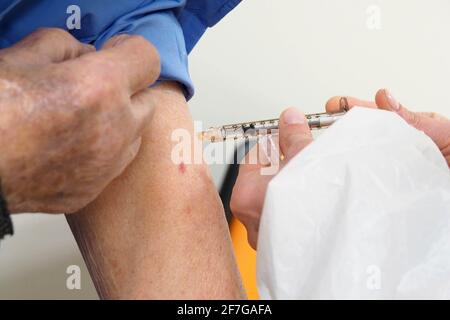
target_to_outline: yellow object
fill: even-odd
[[[247,295],[249,299],[254,300],[259,299],[259,295],[257,290],[256,275],[256,251],[252,249],[248,243],[247,238],[247,233],[245,228],[237,219],[233,218],[230,226],[230,230],[234,249],[237,260],[238,265],[242,278]]]

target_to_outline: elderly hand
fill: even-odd
[[[382,89],[377,92],[374,102],[365,101],[350,97],[346,98],[350,109],[355,106],[377,108],[397,113],[401,117],[412,126],[428,135],[436,144],[445,158],[450,168],[450,120],[436,113],[416,112],[409,111],[408,109],[399,103],[389,90],[385,89]],[[326,107],[327,112],[332,113],[341,111],[342,108],[341,97],[333,97],[327,102]]]
[[[140,146],[140,137],[152,114],[152,101],[148,88],[159,76],[160,65],[158,55],[154,47],[143,38],[123,35],[113,38],[98,52],[91,46],[81,44],[68,33],[57,29],[43,29],[35,32],[14,46],[0,51],[0,178],[3,192],[11,212],[74,212],[92,201],[134,158]]]
[[[246,226],[249,244],[256,250],[260,218],[263,207],[266,190],[269,183],[274,175],[262,175],[261,170],[265,165],[262,158],[258,156],[258,164],[249,164],[248,159],[252,157],[258,152],[258,148],[254,147],[244,161],[240,166],[238,178],[234,187],[230,205],[232,213]],[[284,158],[280,162],[280,168],[284,167],[288,161],[313,141],[310,129],[305,117],[301,112],[294,108],[290,108],[283,112],[280,118],[279,131],[279,139],[280,151]]]

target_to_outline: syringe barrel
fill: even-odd
[[[258,137],[266,135],[275,134],[279,128],[279,119],[270,119],[272,120],[267,120],[243,123],[227,125],[220,127],[211,128],[201,134],[202,139],[208,140],[211,142],[218,142],[226,140],[237,140]],[[319,129],[328,127],[341,118],[345,113],[334,114],[321,113],[317,114],[306,115],[310,129]]]

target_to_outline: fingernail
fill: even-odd
[[[283,116],[283,120],[285,124],[290,125],[299,125],[304,124],[306,119],[303,113],[297,109],[295,108],[290,108],[284,112]]]
[[[385,94],[389,105],[391,109],[397,111],[400,109],[400,105],[396,98],[393,96],[392,92],[391,92],[387,89],[385,89]]]

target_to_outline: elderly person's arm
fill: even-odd
[[[206,164],[176,164],[170,159],[174,143],[171,139],[172,130],[183,127],[193,134],[193,128],[185,98],[176,84],[163,84],[153,89],[154,96],[155,114],[143,138],[141,149],[136,159],[123,175],[114,181],[97,200],[77,214],[68,216],[68,220],[77,240],[101,298],[179,298],[240,299],[245,297],[233,254],[228,230],[221,203]]]

